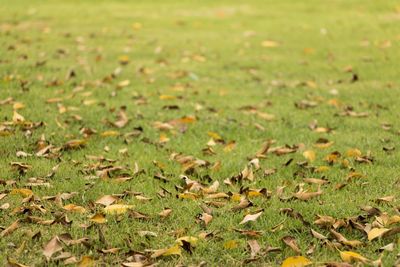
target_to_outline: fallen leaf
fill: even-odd
[[[63,207],[63,209],[67,211],[81,213],[85,213],[86,211],[87,210],[83,207],[78,205],[72,204],[68,204]]]
[[[250,248],[251,252],[251,258],[252,258],[256,257],[259,252],[260,252],[261,248],[258,242],[257,241],[257,240],[252,239],[247,242]]]
[[[239,224],[244,224],[250,221],[254,221],[259,217],[260,217],[263,212],[264,211],[260,211],[260,212],[254,214],[250,214],[246,215],[243,219]]]
[[[172,212],[172,209],[168,208],[165,208],[164,210],[157,214],[161,217],[164,218],[165,218],[169,216]]]
[[[99,224],[103,224],[107,222],[107,221],[104,215],[100,213],[97,213],[91,217],[90,220],[91,221]]]
[[[304,151],[303,154],[304,157],[311,162],[313,162],[315,160],[316,156],[315,152],[312,150],[306,150],[308,151]]]
[[[340,251],[340,256],[342,259],[344,261],[348,263],[357,262],[367,263],[368,261],[368,259],[359,254],[355,252],[349,251]]]
[[[133,208],[133,205],[119,204],[113,204],[104,208],[104,212],[107,214],[111,214],[118,215],[126,213],[128,210]]]
[[[301,256],[295,256],[293,257],[289,257],[285,259],[282,263],[281,267],[301,267],[311,265],[312,263],[310,260],[305,257]]]
[[[298,254],[302,253],[301,252],[300,248],[298,246],[295,238],[291,236],[286,236],[282,238],[282,241],[294,251]]]
[[[19,220],[14,221],[10,226],[9,226],[0,233],[0,237],[3,237],[8,235],[15,231],[15,230],[19,228],[20,224],[19,226]]]
[[[47,258],[45,259],[49,260],[53,254],[57,252],[62,250],[63,248],[58,236],[55,236],[44,246],[42,254]]]
[[[100,204],[106,206],[108,206],[112,204],[118,200],[118,198],[111,195],[105,195],[95,201],[96,204]]]
[[[78,262],[77,266],[80,267],[90,267],[95,266],[95,262],[92,257],[88,256],[83,256],[79,262]]]
[[[270,40],[265,40],[263,41],[262,41],[261,45],[262,47],[271,48],[278,47],[280,44],[278,42]]]
[[[371,229],[368,233],[368,240],[371,241],[377,238],[382,237],[385,233],[389,231],[391,229],[383,228],[375,228]]]
[[[163,249],[155,250],[151,256],[151,258],[157,258],[161,256],[164,256],[177,255],[181,256],[181,247],[177,244],[169,248]]]
[[[223,246],[225,250],[226,249],[229,250],[234,249],[238,247],[238,244],[236,240],[231,240],[224,242]]]

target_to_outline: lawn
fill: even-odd
[[[392,266],[400,263],[400,153],[400,86],[399,73],[400,51],[400,5],[398,1],[349,0],[319,1],[262,0],[234,1],[134,1],[112,0],[108,1],[0,0],[0,264],[12,266],[51,266],[73,264],[80,266],[243,266],[344,266],[359,265]]]

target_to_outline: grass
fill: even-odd
[[[121,265],[136,251],[151,255],[148,250],[172,247],[179,236],[197,236],[202,232],[214,233],[213,237],[199,241],[192,255],[183,250],[182,256],[169,256],[152,259],[162,266],[198,264],[205,260],[210,266],[239,265],[251,257],[247,241],[255,238],[243,236],[233,229],[243,229],[264,231],[257,240],[263,250],[252,265],[275,266],[296,253],[282,242],[282,237],[290,235],[296,239],[302,254],[316,265],[341,259],[337,249],[327,246],[310,234],[309,227],[333,239],[329,231],[313,223],[317,214],[331,216],[338,220],[365,215],[360,206],[374,206],[390,216],[400,213],[398,199],[385,203],[375,201],[384,196],[399,196],[399,133],[400,94],[398,71],[400,56],[400,7],[397,1],[206,1],[44,1],[37,2],[17,0],[8,3],[0,0],[0,100],[14,99],[0,106],[2,133],[0,140],[0,189],[6,196],[0,200],[0,224],[3,230],[19,218],[19,228],[0,239],[0,263],[15,261],[29,266],[58,265],[56,260],[46,261],[41,249],[52,237],[68,232],[75,239],[88,237],[91,245],[62,246],[79,262],[83,256],[89,256],[99,265]],[[239,193],[241,186],[269,190],[271,197],[252,197],[254,207],[238,212],[230,211],[237,202],[229,199],[221,200],[223,207],[213,207],[213,220],[206,226],[196,222],[196,216],[204,212],[199,205],[209,200],[201,197],[195,200],[176,198],[182,191],[182,166],[171,158],[171,153],[180,153],[209,161],[209,167],[197,167],[188,177],[208,185],[219,180],[219,192]],[[391,242],[396,243],[393,252],[382,252],[383,266],[393,266],[399,254],[398,236],[368,241],[365,235],[347,225],[337,230],[349,239],[363,241],[363,246],[352,248],[342,244],[338,249],[355,251],[373,261],[380,257],[379,248]],[[119,216],[107,215],[108,223],[93,226],[89,218],[102,210],[102,206],[92,203],[104,195],[121,194],[125,192],[140,193],[151,200],[141,200],[128,193],[121,197],[121,202],[134,205],[134,210],[148,215],[148,220],[134,219],[128,212]],[[260,159],[261,168],[254,173],[255,179],[231,186],[224,184],[224,180],[240,173],[265,142],[271,139],[277,140],[273,146],[301,144],[295,153],[277,156],[270,152]],[[303,181],[302,177],[325,178],[331,183],[322,186],[323,194],[307,201],[293,199],[284,202],[276,193],[278,187],[285,186],[284,195],[289,197]],[[37,157],[38,141],[43,135],[47,143],[59,148],[70,140],[85,139],[80,131],[83,127],[97,130],[81,149],[61,150],[58,157]],[[55,202],[44,198],[67,192],[78,192],[72,198],[62,201],[62,206],[72,203],[86,208],[86,213],[67,212]],[[122,166],[123,170],[109,178],[99,178],[95,171],[86,171],[97,164]],[[73,222],[69,225],[57,224],[43,225],[26,221],[28,215],[50,220],[65,213]],[[196,117],[195,122],[178,124],[175,129],[162,132],[154,127],[154,122],[168,122],[186,116]],[[44,126],[25,131],[20,123],[13,122],[13,108],[29,122],[45,122]],[[335,150],[350,162],[348,168],[336,163],[331,166],[323,159]],[[293,208],[311,223],[310,227],[279,212],[280,208]],[[373,163],[359,163],[345,153],[355,148],[374,159]],[[130,122],[120,129],[111,125],[123,105]],[[211,138],[209,132],[216,132],[223,140],[212,147],[214,155],[203,154],[203,150]],[[264,212],[255,222],[239,225],[245,214],[263,208]],[[15,189],[30,188],[37,199],[24,203]],[[115,175],[134,175],[135,161],[142,171],[127,182],[114,182]],[[309,123],[318,120],[318,126],[334,128],[331,133],[320,133],[310,130]],[[24,174],[11,168],[10,162],[22,162],[32,166]],[[306,160],[302,154],[307,150],[315,151],[316,159],[303,168],[300,163]],[[313,146],[320,137],[335,142],[323,150]],[[357,113],[368,112],[366,117],[343,116],[343,112],[351,109]],[[124,135],[140,127],[144,130],[126,142]],[[32,177],[48,182],[50,186],[31,186]],[[103,156],[116,162],[89,160],[86,155]],[[162,219],[157,214],[167,207],[173,209],[169,217]],[[317,106],[303,109],[294,106],[304,100]],[[158,237],[140,237],[138,230],[155,232]],[[277,253],[265,253],[266,246],[279,247],[283,250]],[[362,173],[363,177],[346,181],[350,172]],[[152,177],[161,172],[169,181],[165,183]],[[119,136],[103,137],[104,131],[119,131]],[[276,168],[276,174],[264,177],[263,170]],[[235,240],[238,247],[227,249],[224,243]],[[121,248],[117,254],[100,252],[109,248]],[[165,197],[157,196],[162,187],[172,194]],[[34,155],[22,158],[17,157],[17,150]],[[229,141],[237,142],[233,150],[224,149]],[[59,168],[51,178],[45,178],[58,163]],[[118,88],[118,83],[130,80],[129,86]],[[315,192],[318,186],[305,184],[305,188]],[[321,166],[330,166],[326,172],[314,171]],[[33,204],[42,205],[46,212],[32,208]],[[130,60],[128,64],[120,65],[121,56]],[[41,232],[40,238],[32,239],[30,233]],[[118,67],[122,70],[116,77],[110,76]],[[160,135],[166,135],[169,141],[160,143]],[[315,244],[314,252],[307,254],[310,244]],[[98,228],[102,229],[105,241],[99,237]],[[220,169],[210,168],[217,162],[221,163]],[[373,223],[374,216],[361,223]],[[46,102],[59,97],[59,103]],[[253,113],[249,114],[244,107],[251,107]],[[71,69],[76,75],[67,79]],[[338,191],[337,184],[346,185]],[[275,115],[265,120],[265,114]],[[395,147],[392,152],[382,149]],[[13,134],[6,135],[7,127]]]

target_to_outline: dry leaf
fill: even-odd
[[[4,238],[3,237],[8,235],[15,231],[20,226],[19,224],[19,220],[14,221],[10,226],[9,226],[0,233],[0,237]]]
[[[157,214],[161,217],[164,218],[165,218],[169,216],[172,212],[172,209],[168,208],[165,208],[164,210]]]
[[[84,207],[73,204],[68,204],[63,207],[63,209],[67,211],[81,213],[85,213],[86,211],[86,209]]]
[[[389,231],[391,229],[383,228],[375,228],[371,229],[368,233],[368,240],[371,241],[377,238],[382,237],[385,233]]]
[[[223,247],[228,250],[237,248],[238,246],[238,244],[236,240],[231,240],[224,242]]]
[[[304,157],[311,162],[313,162],[315,160],[316,156],[315,152],[312,150],[306,150],[308,151],[304,151],[303,154]]]
[[[90,218],[90,221],[100,224],[106,223],[107,221],[104,215],[100,213],[96,213],[95,215]]]
[[[90,267],[95,266],[95,262],[92,257],[88,256],[83,256],[77,265],[79,267]]]
[[[260,212],[253,214],[249,214],[244,217],[244,219],[238,224],[244,224],[250,221],[254,221],[259,217],[260,217],[263,212],[264,211],[260,211]]]
[[[348,263],[357,262],[367,263],[368,261],[368,259],[359,254],[355,252],[349,251],[340,251],[340,256],[342,259],[344,261]]]
[[[45,259],[49,260],[53,254],[57,252],[62,250],[63,248],[58,236],[55,236],[47,243],[43,249],[43,255],[47,258]]]
[[[111,195],[105,195],[103,196],[94,202],[97,204],[100,204],[106,206],[108,206],[112,204],[117,201],[118,201],[118,198]]]
[[[310,260],[302,256],[296,256],[292,257],[289,257],[285,259],[282,263],[281,267],[301,267],[311,265],[312,263]]]
[[[254,240],[250,240],[247,242],[250,248],[251,252],[251,258],[255,258],[259,252],[260,252],[261,248],[257,240],[252,239]]]
[[[213,218],[213,216],[207,213],[203,213],[200,218],[200,220],[202,220],[203,221],[205,226],[206,226],[210,223]]]
[[[151,256],[151,258],[157,258],[161,256],[164,256],[177,255],[181,256],[181,247],[177,244],[169,248],[163,249],[155,250]]]
[[[133,209],[133,205],[119,204],[113,204],[104,208],[104,212],[107,214],[111,214],[118,215],[126,213],[129,209]]]
[[[294,237],[290,236],[286,236],[282,238],[282,241],[292,249],[298,254],[301,254],[301,251],[297,244],[297,243]]]
[[[270,40],[264,40],[261,44],[262,47],[271,48],[278,47],[280,44],[278,42]]]

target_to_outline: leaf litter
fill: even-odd
[[[8,266],[25,266],[20,260],[33,265],[52,264],[86,266],[106,265],[116,262],[123,266],[155,266],[159,264],[191,262],[190,258],[201,259],[206,250],[216,250],[222,258],[239,253],[237,265],[266,262],[284,266],[349,266],[355,264],[381,266],[386,259],[398,258],[399,206],[397,192],[378,187],[377,169],[386,158],[397,160],[396,139],[400,133],[395,121],[388,121],[387,107],[377,99],[355,101],[341,96],[338,89],[324,90],[334,86],[343,90],[342,84],[353,89],[366,78],[348,66],[344,71],[350,76],[338,81],[306,79],[301,81],[279,80],[266,81],[257,64],[240,69],[250,80],[266,89],[265,95],[253,103],[246,103],[246,97],[230,102],[234,89],[207,89],[206,81],[212,79],[199,68],[211,63],[217,55],[203,47],[193,47],[174,53],[162,39],[146,40],[146,23],[135,22],[130,26],[131,33],[119,33],[117,39],[126,40],[124,54],[113,58],[101,47],[92,47],[91,39],[111,37],[108,27],[97,33],[66,33],[61,37],[53,34],[49,25],[16,18],[14,23],[1,23],[0,31],[10,43],[5,54],[13,58],[0,61],[9,71],[1,77],[4,84],[12,86],[18,93],[7,91],[1,94],[0,109],[3,115],[0,124],[0,137],[8,149],[14,151],[4,156],[4,171],[1,175],[0,210],[3,220],[0,226]],[[247,30],[242,37],[236,58],[243,59],[252,45],[267,55],[256,59],[266,63],[291,45],[278,36],[252,38],[262,33]],[[350,125],[365,125],[365,121],[373,121],[382,139],[379,147],[355,141]],[[67,39],[53,53],[37,52],[32,45],[29,57],[19,50],[28,43],[47,44],[51,36]],[[129,51],[141,42],[156,46],[153,52],[154,58],[144,64]],[[32,67],[32,75],[15,73],[24,70],[13,65],[13,60],[24,61],[31,57],[36,62]],[[28,26],[42,32],[43,37],[22,39],[10,34],[21,31]],[[43,68],[52,62],[68,69],[54,68],[54,78],[44,74]],[[110,68],[107,74],[99,74],[94,66],[106,61]],[[282,88],[289,94],[293,88],[298,91],[279,104]],[[392,41],[377,42],[375,49],[391,49]],[[354,191],[364,195],[363,203],[352,204]],[[329,251],[333,261],[321,262],[317,255]],[[301,48],[307,58],[315,53],[315,48]],[[336,206],[339,197],[344,197],[349,208]],[[290,139],[276,129],[295,132]],[[379,186],[399,189],[399,182]],[[219,10],[217,17],[221,19],[230,16]],[[186,22],[178,20],[176,27],[186,27]],[[36,85],[43,89],[43,95],[35,93]],[[279,105],[289,106],[286,111],[279,112]],[[378,124],[375,120],[381,116],[386,119]],[[369,197],[368,190],[380,192]],[[158,89],[140,90],[155,85]],[[207,263],[202,260],[197,266],[203,266]]]

